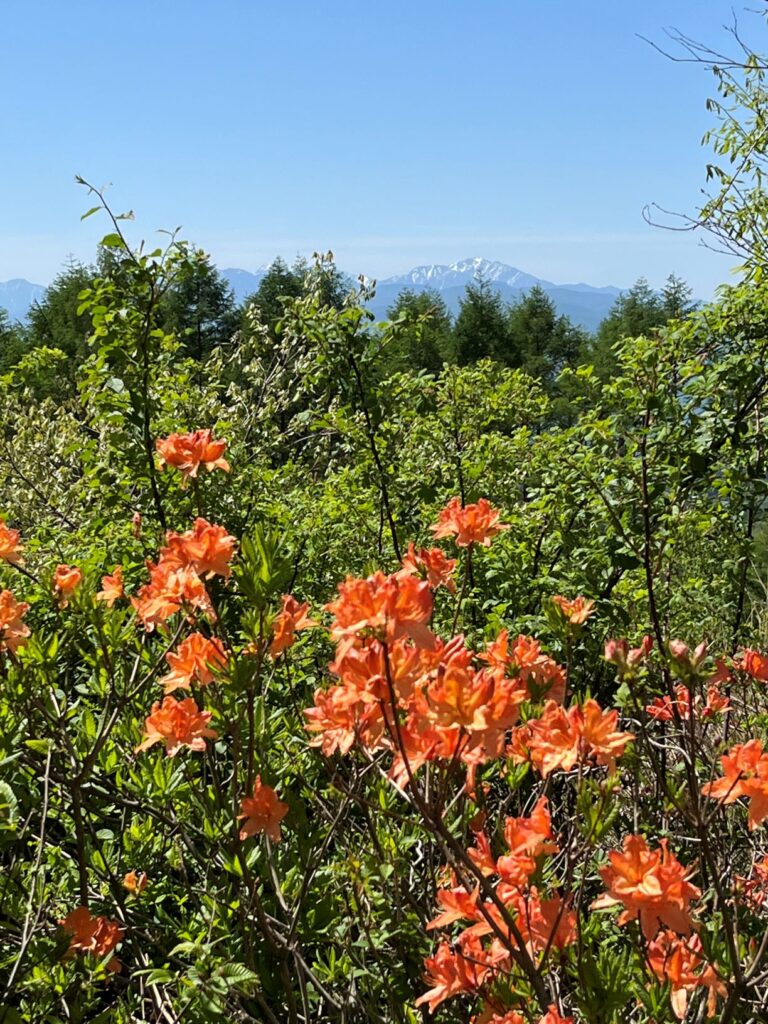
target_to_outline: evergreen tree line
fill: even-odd
[[[619,297],[593,335],[559,314],[553,301],[538,285],[512,303],[506,303],[488,280],[479,279],[467,286],[456,317],[452,316],[439,292],[403,290],[387,314],[401,326],[396,339],[380,352],[381,376],[400,371],[439,373],[444,364],[468,365],[487,357],[540,379],[548,392],[558,395],[557,379],[563,369],[591,363],[603,379],[611,375],[614,363],[613,347],[621,338],[645,335],[692,310],[692,289],[681,279],[671,274],[661,292],[654,291],[643,277]],[[291,266],[278,257],[271,265],[255,293],[239,305],[229,284],[201,253],[193,265],[160,300],[165,330],[174,332],[188,356],[202,361],[216,348],[225,347],[259,329],[268,342],[277,340],[285,300],[302,297],[312,290],[323,304],[341,307],[351,285],[330,261],[313,267],[300,258]],[[95,266],[71,263],[55,278],[42,299],[32,305],[26,323],[12,322],[0,308],[0,374],[5,373],[36,348],[62,351],[67,361],[58,363],[50,383],[51,393],[67,393],[86,352],[91,326],[89,315],[79,312],[79,295],[105,269],[106,253],[101,253]]]

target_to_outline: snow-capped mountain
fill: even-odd
[[[22,320],[26,317],[29,309],[33,302],[42,298],[45,291],[45,286],[32,283],[24,279],[12,279],[5,282],[0,282],[0,309],[5,309],[8,313],[11,321]]]
[[[552,284],[502,262],[488,260],[481,257],[475,257],[462,260],[446,265],[419,266],[404,274],[387,278],[379,282],[382,287],[397,286],[417,289],[432,288],[439,291],[458,286],[464,286],[481,277],[492,283],[522,289],[527,289],[537,284],[546,285]]]
[[[595,287],[586,284],[558,285],[501,262],[474,257],[446,265],[419,266],[404,274],[386,278],[377,282],[376,295],[369,305],[376,316],[383,318],[402,290],[407,289],[418,292],[430,289],[440,294],[451,312],[455,314],[458,310],[467,285],[480,280],[487,280],[506,302],[512,302],[535,286],[541,287],[553,300],[559,313],[566,315],[576,324],[593,331],[609,310],[621,290],[613,286]]]

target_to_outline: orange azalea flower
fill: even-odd
[[[517,638],[512,650],[512,667],[531,692],[532,699],[540,700],[545,697],[561,704],[565,698],[566,684],[565,670],[547,655],[541,652],[540,644],[532,638],[522,635]]]
[[[438,902],[445,909],[426,925],[427,930],[444,927],[457,921],[466,919],[473,920],[481,919],[482,915],[478,909],[478,904],[480,892],[479,887],[469,893],[464,886],[456,885],[447,889],[439,889],[436,894]]]
[[[529,691],[531,699],[540,700],[547,697],[561,704],[565,696],[566,682],[564,670],[552,659],[542,652],[539,642],[531,637],[520,634],[514,642],[510,643],[508,630],[502,629],[495,640],[488,644],[485,652],[481,652],[478,656],[481,660],[487,661],[493,669],[511,672]]]
[[[163,439],[157,439],[155,443],[159,456],[159,469],[168,464],[182,473],[182,486],[186,486],[189,478],[195,478],[201,465],[209,471],[219,468],[228,473],[231,468],[223,457],[228,442],[222,440],[214,441],[211,429],[205,429],[182,435],[174,433]]]
[[[609,854],[610,864],[600,869],[600,874],[609,891],[593,902],[593,908],[598,909],[622,904],[625,908],[619,918],[620,925],[637,918],[647,940],[652,940],[662,925],[689,936],[692,929],[689,908],[690,900],[700,897],[700,890],[687,881],[690,874],[669,850],[666,838],[660,842],[660,849],[651,850],[642,836],[630,835],[624,839],[623,852],[614,851]]]
[[[576,915],[559,896],[541,899],[536,888],[532,888],[524,893],[518,889],[507,895],[508,899],[507,907],[515,912],[515,922],[526,946],[531,955],[551,947],[560,950],[576,942]],[[514,941],[510,935],[510,941]]]
[[[454,995],[478,992],[492,968],[488,960],[488,955],[477,936],[464,934],[453,945],[447,942],[441,943],[434,956],[426,959],[425,964],[428,973],[426,979],[433,987],[416,1000],[415,1007],[426,1003],[430,1012],[434,1012],[437,1006]]]
[[[360,724],[360,714],[355,702],[350,700],[346,687],[336,685],[325,691],[317,689],[314,696],[314,706],[303,711],[308,720],[306,727],[307,731],[320,734],[310,741],[310,746],[320,747],[323,755],[329,757],[337,750],[341,755],[348,753],[356,741]]]
[[[687,939],[682,939],[672,931],[666,930],[658,935],[655,940],[648,945],[647,956],[649,967],[659,980],[670,984],[672,1009],[681,1021],[686,1013],[689,993],[697,987],[706,987],[708,991],[707,1004],[707,1017],[714,1017],[717,1007],[717,996],[727,996],[727,988],[714,969],[704,958],[700,939],[695,935]]]
[[[59,564],[56,569],[53,576],[54,593],[57,599],[59,607],[63,609],[68,606],[68,599],[72,596],[79,586],[82,580],[82,571],[77,567],[71,567],[65,564]]]
[[[454,536],[457,546],[466,547],[476,543],[485,546],[489,546],[492,538],[500,532],[509,528],[507,524],[500,523],[500,512],[491,505],[486,499],[482,498],[476,503],[463,506],[458,496],[451,499],[447,506],[439,513],[438,522],[431,527],[436,539]]]
[[[517,818],[507,817],[505,821],[504,835],[506,844],[513,854],[526,854],[536,857],[546,854],[555,854],[558,850],[558,846],[553,840],[553,835],[547,797],[543,796],[537,800],[530,816]]]
[[[122,885],[133,895],[139,895],[146,887],[148,883],[148,878],[145,872],[141,872],[138,874],[134,871],[130,871],[124,876]]]
[[[467,853],[469,857],[477,868],[481,870],[482,874],[487,877],[498,872],[497,862],[492,853],[489,840],[487,836],[479,830],[474,832],[475,846],[468,848]]]
[[[594,600],[588,600],[582,596],[578,596],[574,599],[570,600],[561,595],[554,595],[551,600],[559,610],[563,617],[570,625],[579,626],[583,624],[595,611],[595,604]]]
[[[427,691],[432,717],[436,725],[447,727],[457,726],[472,731],[485,729],[490,724],[488,720],[488,703],[493,694],[494,682],[492,677],[483,672],[476,672],[471,665],[472,653],[465,649],[454,652],[448,660],[438,666],[436,677],[428,686]]]
[[[676,698],[674,701],[667,695],[655,698],[645,709],[652,718],[663,721],[671,721],[676,718],[682,721],[688,721],[691,716],[691,701],[690,690],[682,684],[677,684],[674,689]],[[694,717],[699,717],[705,720],[730,709],[730,703],[728,697],[720,693],[718,686],[713,684],[707,688],[706,702],[701,707],[701,697],[697,694],[693,702],[693,711]]]
[[[763,682],[768,682],[768,656],[762,654],[757,651],[750,649],[744,649],[735,661],[735,667],[749,675],[754,679]]]
[[[721,693],[717,685],[714,684],[707,687],[705,704],[701,711],[701,717],[707,719],[730,710],[731,706],[728,696]]]
[[[544,778],[557,768],[568,771],[585,758],[594,757],[598,764],[613,768],[616,759],[622,755],[626,746],[634,737],[632,733],[615,731],[619,713],[615,711],[603,712],[595,700],[589,698],[582,707],[574,704],[567,712],[553,700],[547,700],[541,718],[530,720],[513,733],[508,753],[516,763],[532,762]]]
[[[622,755],[627,744],[635,738],[633,733],[615,730],[618,719],[617,710],[603,711],[594,699],[588,699],[580,709],[571,709],[578,727],[583,743],[587,745],[590,755],[595,757],[598,764],[605,765],[612,769],[615,765],[615,760]]]
[[[114,921],[102,916],[92,916],[86,907],[81,906],[69,913],[58,922],[65,932],[70,935],[70,945],[65,957],[70,957],[78,953],[91,953],[100,959],[110,954],[120,941],[124,933],[123,928]],[[121,970],[121,963],[113,956],[107,965],[110,970],[117,972]]]
[[[339,597],[325,606],[335,616],[330,633],[334,640],[371,634],[390,643],[402,636],[410,636],[419,647],[434,648],[435,638],[426,625],[432,615],[433,601],[428,582],[406,575],[394,574],[387,577],[380,571],[365,579],[347,578],[346,582],[338,585]]]
[[[440,548],[434,548],[428,549],[423,547],[417,550],[412,541],[402,562],[403,570],[426,578],[430,586],[434,590],[441,586],[445,586],[452,594],[456,591],[456,585],[453,575],[456,565],[456,560],[448,558]]]
[[[121,566],[117,565],[114,570],[112,575],[104,575],[101,582],[102,590],[98,592],[96,596],[97,600],[102,601],[109,607],[113,607],[114,603],[125,596],[125,592]]]
[[[244,840],[258,833],[265,833],[273,842],[278,842],[281,837],[281,822],[287,813],[289,808],[287,804],[279,800],[274,789],[261,783],[261,778],[259,774],[256,778],[252,796],[244,798],[241,805],[241,812],[238,816],[238,820],[245,818],[245,823],[240,833],[240,839]]]
[[[29,604],[22,602],[18,602],[12,593],[4,589],[0,594],[0,651],[7,650],[15,653],[19,647],[26,643],[26,639],[30,634],[30,629],[23,623],[22,618],[29,609]]]
[[[426,652],[408,643],[405,637],[393,642],[386,650],[380,641],[373,639],[359,645],[353,637],[338,642],[336,660],[328,668],[342,680],[351,702],[378,702],[388,697],[388,677],[392,681],[397,699],[404,701],[413,696],[415,683],[423,678],[439,660],[438,652]]]
[[[525,726],[529,758],[545,778],[554,770],[558,768],[568,772],[576,765],[580,757],[580,735],[576,724],[561,706],[550,700],[546,702],[543,713],[539,719],[530,720]]]
[[[295,642],[295,632],[305,629],[314,627],[318,624],[308,617],[309,603],[307,602],[300,604],[292,595],[283,595],[281,612],[277,615],[272,625],[273,638],[270,647],[270,652],[275,658]]]
[[[762,742],[756,738],[746,744],[734,746],[729,752],[721,757],[723,777],[707,784],[701,789],[702,795],[718,800],[727,805],[743,796],[749,798],[748,815],[748,824],[751,829],[757,828],[768,816],[768,753],[763,753]]]
[[[150,632],[158,625],[165,623],[172,615],[184,608],[191,612],[198,611],[208,615],[211,620],[215,619],[214,611],[204,583],[195,570],[191,566],[175,567],[164,560],[155,565],[149,564],[150,582],[141,587],[136,596],[131,599],[133,605],[146,630]]]
[[[197,517],[193,529],[182,534],[169,532],[166,538],[167,546],[160,551],[160,561],[171,567],[182,568],[191,566],[202,578],[209,578],[217,574],[229,579],[231,572],[229,564],[233,556],[237,539],[229,535],[224,527],[208,523],[203,517]]]
[[[514,891],[525,886],[536,869],[536,860],[541,856],[556,853],[559,848],[553,839],[547,797],[540,797],[529,817],[506,818],[504,832],[505,840],[511,855],[499,857],[496,867],[502,883],[499,887],[499,894],[503,900],[515,895]]]
[[[207,726],[212,716],[210,712],[201,712],[192,697],[179,700],[167,695],[162,702],[154,702],[151,713],[146,719],[143,741],[135,748],[135,752],[143,751],[158,742],[165,742],[167,756],[172,757],[183,747],[188,747],[192,750],[201,751],[205,749],[205,738],[218,738],[218,733]]]
[[[204,687],[214,681],[214,671],[219,670],[226,665],[228,659],[220,640],[213,638],[209,639],[198,632],[193,632],[182,641],[175,652],[169,652],[164,656],[172,670],[160,680],[167,694],[175,689],[189,689],[193,681]]]
[[[20,542],[20,531],[9,528],[1,518],[0,520],[0,559],[4,560],[13,565],[21,565],[25,562],[22,556],[23,546]]]

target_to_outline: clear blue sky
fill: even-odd
[[[98,184],[110,182],[113,205],[136,210],[135,232],[147,238],[158,228],[183,226],[183,235],[207,249],[219,265],[252,269],[275,256],[332,248],[344,270],[382,277],[417,265],[483,254],[557,282],[627,285],[643,273],[656,285],[672,270],[688,278],[702,296],[728,277],[732,261],[700,249],[694,239],[646,227],[640,211],[650,200],[678,210],[693,210],[703,186],[706,155],[699,142],[711,120],[704,107],[714,81],[703,69],[670,63],[637,37],[638,33],[663,41],[663,28],[673,25],[708,42],[721,43],[732,5],[719,0],[394,0],[68,0],[5,0],[0,7],[0,280],[18,276],[47,283],[70,253],[88,260],[102,225],[78,220],[89,200],[72,179],[77,172]],[[743,26],[760,47],[765,23],[744,13]]]

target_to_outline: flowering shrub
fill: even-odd
[[[115,267],[81,299],[95,326],[78,406],[62,410],[57,433],[46,428],[47,406],[22,411],[10,395],[3,425],[14,446],[0,466],[0,851],[0,1021],[91,1021],[466,1022],[489,1024],[648,1024],[670,1021],[760,1021],[767,1012],[768,661],[763,602],[751,569],[763,499],[759,427],[742,411],[765,401],[768,360],[759,341],[743,356],[744,296],[723,299],[716,335],[713,315],[625,348],[620,371],[571,427],[552,426],[535,383],[493,365],[447,370],[441,378],[375,380],[364,312],[354,300],[339,310],[305,298],[291,302],[269,363],[245,343],[195,372],[159,323],[156,297],[190,257],[180,244],[158,257],[110,237]]]

